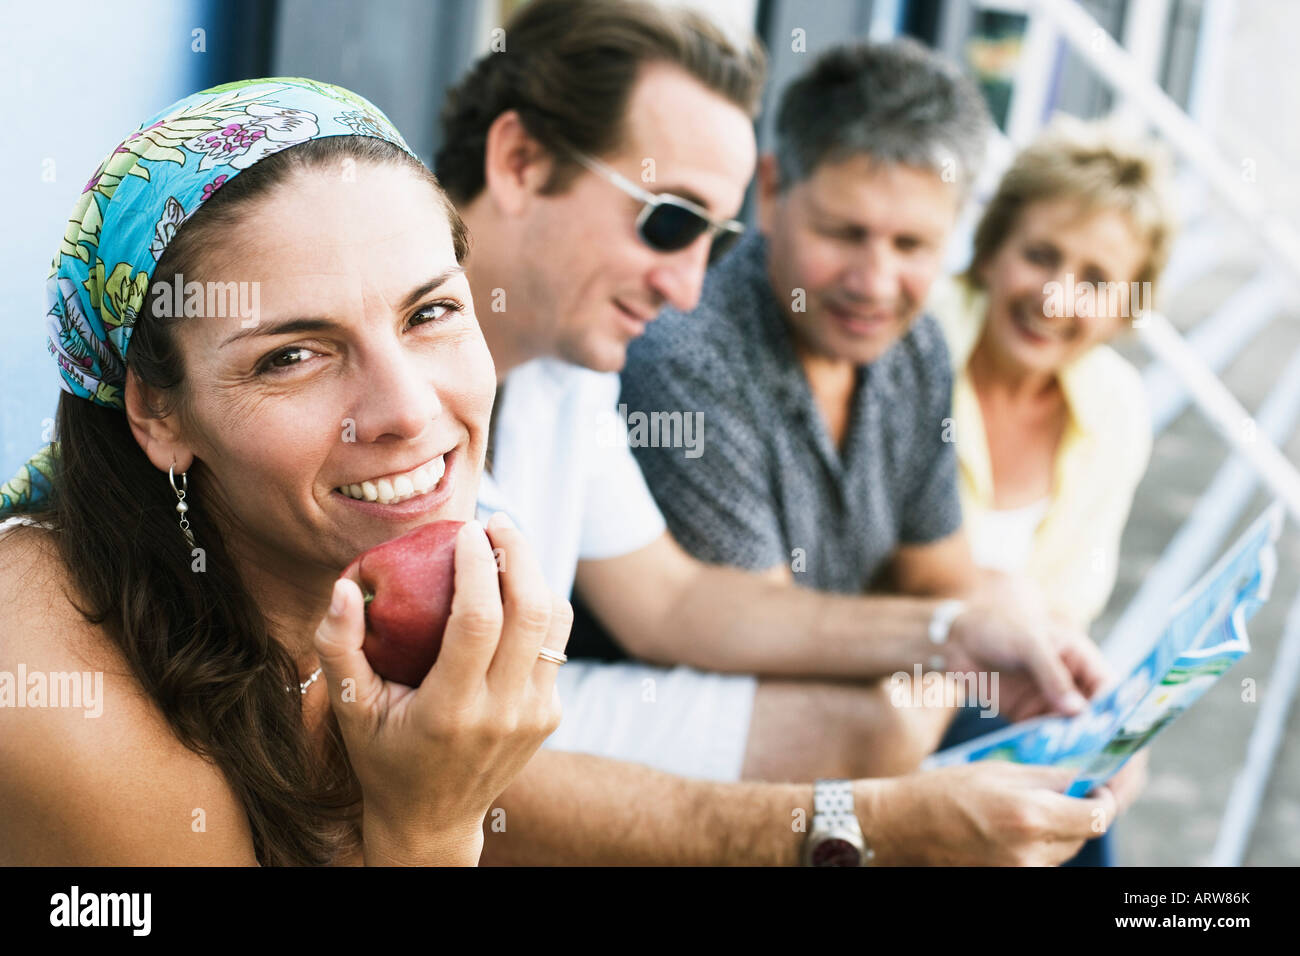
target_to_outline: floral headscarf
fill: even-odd
[[[58,366],[61,389],[107,407],[124,409],[125,357],[138,310],[144,302],[154,267],[182,223],[231,178],[271,154],[309,140],[342,135],[365,135],[384,139],[415,155],[384,114],[362,97],[339,87],[303,78],[269,78],[228,83],[192,95],[162,111],[135,131],[100,164],[76,203],[47,278],[47,345]],[[0,514],[29,510],[49,496],[57,447],[55,441],[34,454],[14,477],[0,487]]]

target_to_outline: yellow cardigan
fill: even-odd
[[[1039,584],[1051,605],[1085,630],[1104,609],[1115,582],[1121,535],[1139,482],[1149,461],[1152,441],[1151,419],[1139,371],[1109,347],[1100,344],[1060,371],[1060,381],[1070,416],[1057,454],[1050,506],[1035,534],[1027,574]],[[937,281],[927,305],[944,330],[954,369],[953,418],[964,521],[972,533],[994,504],[992,472],[981,409],[966,367],[983,326],[987,295],[958,278]]]

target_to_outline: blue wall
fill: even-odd
[[[214,0],[64,0],[57,4],[0,0],[0,116],[4,116],[0,162],[0,186],[5,224],[0,234],[0,481],[7,480],[44,441],[44,421],[52,420],[59,392],[57,371],[44,343],[44,282],[55,250],[78,194],[103,157],[150,115],[170,103],[212,83],[223,71],[216,61],[226,55],[218,41],[232,32],[215,21]],[[204,52],[194,52],[195,30],[202,30]]]

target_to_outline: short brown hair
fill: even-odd
[[[1015,228],[1024,209],[1033,203],[1063,199],[1078,200],[1087,211],[1115,210],[1126,214],[1147,245],[1148,255],[1134,280],[1151,283],[1152,291],[1167,262],[1177,226],[1169,188],[1169,156],[1155,141],[1128,137],[1106,121],[1086,122],[1063,115],[1018,155],[1003,176],[976,229],[971,263],[964,276],[973,285],[979,286],[978,270],[993,257]]]
[[[556,157],[555,170],[542,192],[558,193],[567,187],[578,167],[565,147],[596,156],[609,155],[623,139],[627,104],[641,67],[654,62],[675,65],[752,116],[756,116],[766,72],[766,57],[755,36],[738,45],[707,17],[687,9],[662,7],[645,0],[531,0],[505,24],[505,49],[483,56],[448,94],[442,115],[443,143],[434,161],[438,178],[456,203],[471,201],[484,187],[484,163],[488,130],[500,114],[516,109],[526,130]]]

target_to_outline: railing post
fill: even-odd
[[[1135,325],[1142,342],[1155,358],[1169,366],[1188,389],[1209,422],[1234,451],[1246,459],[1275,496],[1282,500],[1296,521],[1300,523],[1300,473],[1263,431],[1256,426],[1254,417],[1245,409],[1162,314],[1153,311],[1145,314]]]
[[[1194,166],[1237,215],[1255,232],[1260,234],[1269,250],[1294,278],[1300,280],[1300,236],[1289,222],[1268,208],[1256,192],[1248,187],[1239,170],[1223,158],[1208,137],[1157,84],[1141,77],[1141,65],[1084,10],[1072,0],[1031,0],[1031,27],[1038,18],[1047,19],[1078,54],[1126,100],[1142,110],[1152,123],[1184,158]]]

